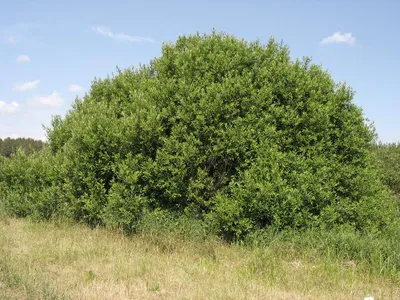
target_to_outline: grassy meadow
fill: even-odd
[[[98,227],[93,229],[83,225],[59,222],[49,222],[37,223],[24,219],[2,217],[0,224],[0,299],[362,299],[367,296],[373,296],[377,299],[400,299],[399,280],[392,276],[372,272],[366,263],[341,258],[337,255],[322,254],[310,248],[306,250],[297,249],[286,242],[277,240],[265,246],[253,247],[236,244],[228,244],[217,239],[209,238],[204,240],[192,239],[184,235],[151,230],[128,237],[119,232]]]

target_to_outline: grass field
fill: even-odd
[[[195,241],[177,235],[149,232],[127,237],[117,231],[113,231],[102,228],[91,229],[85,226],[62,223],[35,223],[24,219],[0,218],[0,299],[363,299],[367,296],[372,296],[376,299],[400,299],[400,291],[399,282],[382,275],[371,275],[366,266],[354,262],[316,255],[311,252],[300,252],[281,245],[259,248],[253,248],[237,245],[230,245],[214,239]]]

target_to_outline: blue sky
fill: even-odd
[[[49,125],[52,115],[65,113],[70,107],[76,95],[81,96],[88,90],[94,77],[102,78],[115,71],[117,65],[120,69],[147,63],[153,58],[160,55],[163,42],[174,42],[179,35],[195,33],[209,33],[214,28],[250,41],[258,39],[265,44],[271,36],[289,46],[292,58],[307,56],[330,72],[335,80],[347,82],[356,92],[354,101],[363,108],[365,116],[374,123],[381,142],[400,142],[400,45],[400,1],[311,1],[250,1],[228,0],[202,1],[198,0],[186,1],[25,1],[3,1],[0,11],[0,104],[0,136],[44,138],[45,134],[41,124]]]

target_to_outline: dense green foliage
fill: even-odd
[[[34,152],[40,151],[43,147],[45,143],[43,141],[39,140],[35,140],[31,138],[9,138],[1,139],[0,137],[0,156],[9,157],[10,157],[12,153],[16,151],[17,148],[22,148],[27,155],[31,154]]]
[[[381,181],[373,151],[374,131],[364,120],[361,109],[352,102],[353,92],[347,85],[335,83],[327,72],[307,59],[291,61],[288,49],[272,40],[266,45],[246,42],[224,34],[213,33],[209,35],[180,37],[175,44],[164,44],[161,58],[154,59],[148,66],[120,71],[109,79],[95,80],[89,93],[82,99],[78,99],[65,118],[55,117],[48,131],[49,148],[29,159],[20,152],[9,160],[0,161],[0,190],[3,206],[14,215],[44,217],[65,216],[92,224],[100,224],[132,231],[137,230],[144,214],[165,212],[199,220],[210,230],[230,238],[238,238],[262,228],[291,229],[318,227],[328,229],[338,225],[345,225],[357,230],[377,232],[398,218],[397,203]]]
[[[390,143],[392,144],[379,144],[375,146],[375,152],[377,156],[379,165],[383,178],[383,182],[388,185],[393,192],[399,196],[400,196],[400,144]]]

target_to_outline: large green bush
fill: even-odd
[[[0,157],[0,210],[3,210],[9,214],[19,217],[25,217],[30,216],[39,220],[66,216],[65,212],[60,211],[62,203],[59,200],[58,186],[57,182],[58,174],[54,173],[54,168],[55,160],[53,155],[46,149],[39,153],[33,153],[28,156],[23,149],[19,149],[7,159]]]
[[[396,194],[400,197],[400,143],[390,143],[388,144],[377,144],[375,147],[374,146],[378,161],[378,165],[381,171],[383,178],[383,182],[388,185],[395,195]]]
[[[156,210],[203,220],[209,229],[229,237],[239,237],[254,230],[271,226],[279,229],[290,228],[330,227],[345,224],[359,230],[379,230],[396,216],[395,202],[380,180],[371,149],[374,133],[363,117],[361,109],[352,102],[353,92],[347,85],[335,83],[327,72],[307,59],[291,61],[288,48],[271,39],[266,46],[256,42],[249,43],[228,35],[214,32],[208,35],[181,36],[175,44],[163,44],[161,57],[152,60],[148,66],[121,71],[109,78],[94,81],[88,94],[82,99],[78,99],[64,118],[56,117],[48,131],[48,142],[53,162],[50,167],[53,178],[49,187],[39,189],[57,197],[57,209],[72,218],[92,224],[104,224],[132,231],[136,229],[143,216]]]

